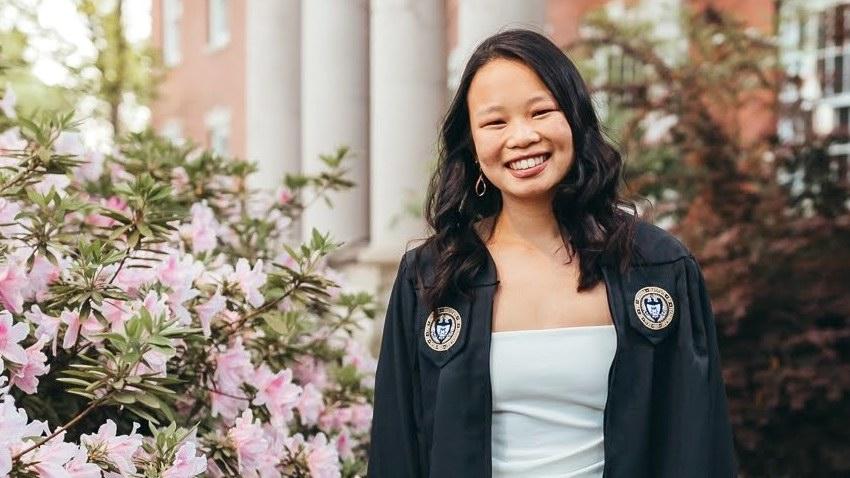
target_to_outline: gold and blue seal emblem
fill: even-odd
[[[665,290],[659,287],[650,286],[642,288],[635,294],[634,303],[634,307],[637,315],[641,322],[648,328],[652,330],[660,330],[666,328],[672,321],[675,311],[675,306],[672,296]]]
[[[427,317],[424,332],[425,343],[433,350],[442,352],[447,350],[455,344],[460,334],[462,327],[462,320],[460,314],[454,309],[450,307],[439,307]]]

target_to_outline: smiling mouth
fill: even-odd
[[[513,170],[520,171],[530,169],[539,165],[546,161],[551,157],[551,153],[544,153],[544,154],[528,158],[521,159],[512,161],[506,164],[506,168],[507,167]]]

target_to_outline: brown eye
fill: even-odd
[[[504,121],[500,120],[493,120],[483,124],[482,127],[485,127],[495,125],[503,125],[504,123]]]
[[[534,113],[533,116],[539,116],[547,114],[555,110],[551,109],[543,109],[545,110],[541,110]]]

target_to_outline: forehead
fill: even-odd
[[[552,94],[534,70],[525,64],[517,60],[498,58],[490,61],[480,68],[471,81],[469,90],[467,94],[467,103],[471,111],[475,113],[478,108],[486,108],[492,106],[510,106],[514,104],[524,104],[530,99],[537,96],[553,99]]]

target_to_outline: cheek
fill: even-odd
[[[501,141],[498,131],[479,131],[473,133],[473,140],[476,154],[483,167],[496,163],[500,163]]]
[[[572,151],[573,139],[572,131],[568,122],[565,117],[562,116],[546,124],[546,135],[550,138],[555,139],[556,147],[570,151]]]

